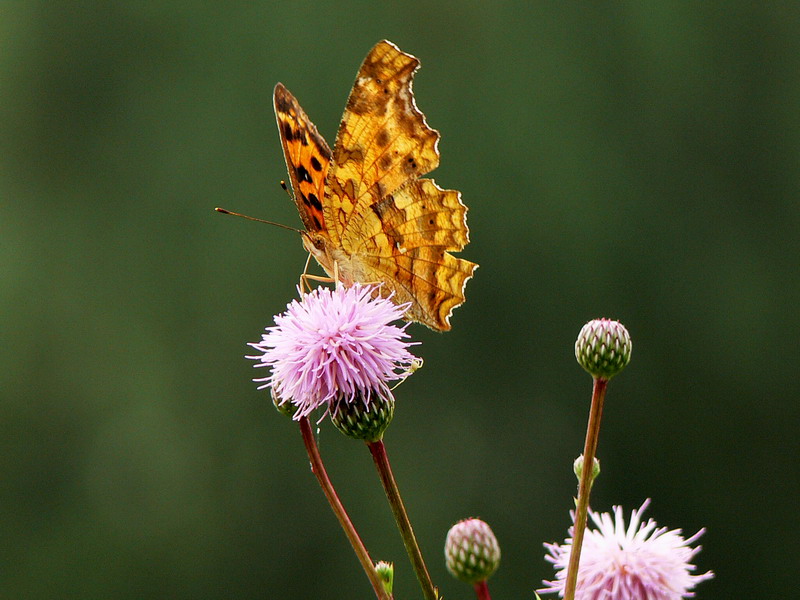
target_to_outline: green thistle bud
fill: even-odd
[[[597,319],[589,322],[584,325],[580,332],[575,345],[575,355],[580,365],[596,379],[608,380],[619,372],[629,363],[632,350],[632,342],[627,330],[620,322],[607,319]]]
[[[280,399],[272,388],[270,388],[270,392],[273,404],[276,409],[283,415],[292,418],[297,410],[296,406],[287,400]]]
[[[499,565],[501,554],[499,545],[496,538],[488,524],[478,518],[471,518],[460,521],[451,528],[447,535],[445,547],[445,555],[447,568],[453,576],[466,583],[473,584],[486,580],[495,572]]]
[[[332,420],[337,429],[345,435],[352,438],[372,442],[382,439],[383,434],[393,418],[395,401],[391,396],[385,397],[373,392],[366,403],[360,394],[348,402],[342,397],[336,403],[332,411]]]
[[[375,569],[381,580],[385,591],[391,596],[393,588],[393,578],[394,572],[393,563],[382,561],[378,561],[375,565]]]
[[[579,481],[580,481],[582,474],[584,462],[584,457],[582,453],[573,463],[573,469],[576,476]],[[593,460],[591,478],[589,483],[593,483],[594,481],[600,473],[600,463],[596,456]]]

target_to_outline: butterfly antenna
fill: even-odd
[[[216,207],[214,210],[220,213],[240,217],[249,220],[267,224],[292,231],[293,231],[302,235],[303,231],[283,224],[270,221],[258,218],[227,210],[227,209]]]
[[[280,185],[285,192],[286,192],[290,199],[290,200],[294,201],[294,198],[292,193],[289,189],[285,181],[281,179],[280,184]]]

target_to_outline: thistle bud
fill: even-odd
[[[447,568],[454,577],[466,583],[473,584],[486,580],[495,572],[499,565],[501,554],[499,545],[495,536],[488,524],[478,518],[471,518],[460,521],[451,528],[447,535],[445,547],[445,555]]]
[[[382,561],[378,561],[375,565],[375,569],[381,580],[384,589],[389,596],[392,596],[393,584],[393,578],[394,572],[393,563]]]
[[[297,407],[288,400],[279,398],[274,389],[270,388],[270,392],[273,404],[277,411],[283,415],[292,418],[297,410]]]
[[[375,394],[370,395],[369,400],[365,401],[360,394],[351,399],[340,398],[335,404],[332,410],[332,420],[337,429],[345,435],[352,438],[372,442],[382,439],[383,434],[393,418],[395,401],[392,397]]]
[[[622,370],[630,360],[632,348],[632,342],[627,330],[620,322],[607,319],[597,319],[589,322],[584,325],[580,332],[575,345],[575,355],[580,365],[596,379],[608,380]]]
[[[580,481],[582,474],[584,463],[584,457],[582,453],[573,463],[573,469],[576,476],[579,481]],[[595,457],[592,464],[592,471],[590,480],[591,484],[597,477],[600,473],[600,464],[599,460]]]

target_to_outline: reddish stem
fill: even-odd
[[[574,600],[577,583],[580,557],[587,519],[593,467],[599,436],[599,432],[606,389],[608,381],[597,377],[594,381],[592,398],[583,456],[583,466],[579,486],[575,518],[573,529],[573,537],[565,587],[564,600]]]
[[[477,600],[492,600],[489,592],[487,580],[482,581],[474,584],[474,588],[476,593]]]
[[[358,559],[371,583],[376,595],[379,600],[390,600],[390,596],[386,592],[380,577],[376,571],[372,560],[339,498],[328,475],[321,458],[312,429],[307,417],[302,417],[299,422],[301,432],[311,464],[311,468],[317,479],[335,515],[339,521],[355,552]]]
[[[376,466],[387,497],[409,557],[420,584],[426,600],[438,600],[438,594],[433,584],[423,558],[395,480],[392,471],[383,441],[379,440],[367,443]]]

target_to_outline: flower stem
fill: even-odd
[[[432,582],[414,533],[395,480],[391,468],[383,441],[379,440],[367,443],[373,458],[403,541],[426,600],[438,600],[439,596]]]
[[[489,592],[487,580],[482,581],[474,584],[474,588],[476,593],[477,600],[492,600]]]
[[[390,600],[390,596],[386,592],[380,577],[377,572],[367,550],[354,527],[335,490],[322,461],[311,426],[307,417],[302,417],[299,421],[301,433],[304,441],[312,469],[333,511],[350,542],[379,600]]]
[[[573,531],[573,537],[565,587],[564,600],[574,600],[577,583],[579,565],[581,551],[587,519],[593,467],[599,436],[599,432],[603,406],[608,381],[601,378],[594,378],[591,406],[583,455],[583,466],[580,478]]]

